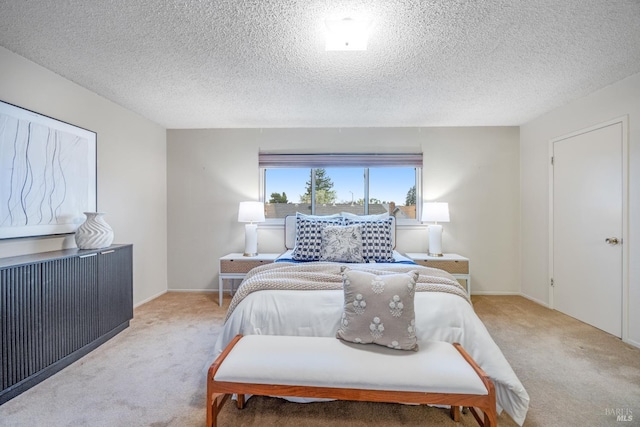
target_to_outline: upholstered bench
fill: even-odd
[[[497,425],[495,389],[492,382],[460,345],[436,341],[420,342],[418,352],[395,350],[376,345],[351,344],[330,337],[273,336],[265,335],[237,335],[209,367],[207,382],[207,427],[217,426],[217,415],[230,394],[238,394],[237,407],[243,409],[245,401],[244,395],[320,398],[361,401],[445,405],[449,405],[452,418],[458,422],[460,407],[470,407],[473,415],[481,426],[493,427]],[[479,408],[483,415],[473,408]]]

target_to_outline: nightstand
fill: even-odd
[[[457,279],[461,279],[465,280],[467,293],[470,297],[471,293],[470,272],[469,259],[460,255],[451,253],[444,254],[440,257],[430,256],[425,253],[406,253],[405,255],[418,264],[423,266],[445,270],[451,274]]]
[[[276,253],[264,253],[249,257],[245,256],[241,253],[232,253],[220,258],[219,279],[219,305],[222,306],[223,296],[224,280],[243,279],[250,270],[261,265],[273,263],[280,254]]]

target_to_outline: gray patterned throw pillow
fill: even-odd
[[[327,225],[322,231],[322,239],[320,260],[325,261],[355,263],[363,263],[364,261],[362,254],[362,233],[360,225],[344,226],[331,226]]]
[[[336,335],[340,339],[355,343],[367,344],[372,343],[403,350],[418,350],[415,326],[414,296],[418,272],[412,271],[407,273],[389,274],[376,274],[354,270],[345,267],[343,271],[344,309],[340,325]]]

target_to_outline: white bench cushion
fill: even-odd
[[[474,370],[451,344],[437,341],[420,342],[418,352],[403,352],[375,345],[366,345],[346,343],[331,337],[246,335],[235,345],[215,374],[214,381],[261,384],[291,385],[376,390],[488,395],[487,389]]]

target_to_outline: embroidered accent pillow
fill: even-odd
[[[390,217],[386,219],[371,221],[346,218],[345,225],[360,225],[362,228],[363,250],[363,257],[366,262],[393,262],[393,246],[391,236],[394,217]]]
[[[322,238],[322,230],[328,225],[342,225],[343,217],[329,217],[325,219],[317,218],[310,218],[303,214],[298,214],[296,218],[296,236],[294,249],[292,253],[292,259],[299,261],[320,261]]]
[[[321,249],[320,261],[325,261],[355,263],[363,263],[362,250],[362,234],[360,225],[344,226],[336,226],[328,225],[322,230]]]
[[[415,320],[414,299],[416,283],[419,274],[415,270],[408,273],[388,274],[376,274],[343,268],[344,310],[336,337],[349,342],[364,344],[373,343],[400,350],[418,350],[418,345],[415,330]]]

